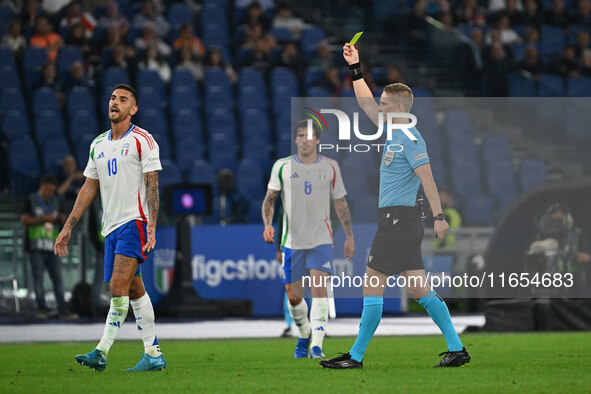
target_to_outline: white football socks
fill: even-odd
[[[310,328],[308,318],[308,306],[305,300],[303,299],[297,306],[293,306],[289,302],[289,311],[291,316],[299,331],[299,338],[308,338],[310,335]]]
[[[156,335],[155,326],[155,316],[152,304],[148,293],[146,293],[138,299],[130,301],[136,320],[136,325],[145,348],[145,353],[153,357],[158,357],[161,353]]]
[[[121,326],[124,322],[128,313],[129,305],[129,296],[123,296],[119,297],[112,297],[110,307],[106,321],[103,335],[97,347],[103,354],[106,357],[118,334]]]
[[[313,298],[310,313],[311,331],[312,329],[311,342],[311,347],[317,346],[322,348],[323,341],[325,334],[325,329],[328,318],[328,299],[325,297],[321,298]]]

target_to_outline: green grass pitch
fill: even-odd
[[[554,393],[591,392],[591,333],[543,333],[538,334],[465,334],[462,338],[472,357],[472,362],[464,368],[432,369],[440,359],[437,354],[446,348],[442,336],[374,337],[366,354],[364,370],[326,370],[319,366],[317,360],[293,359],[294,339],[210,340],[195,341],[173,340],[160,342],[169,366],[164,371],[130,374],[122,371],[136,364],[143,349],[140,341],[117,341],[109,354],[107,369],[103,372],[96,372],[74,363],[73,355],[90,351],[96,343],[25,343],[0,345],[0,392],[51,393],[220,392],[316,392],[339,393],[417,392],[422,393],[440,392],[493,393],[516,392],[522,393],[541,392]],[[325,339],[325,354],[333,356],[350,348],[354,338],[331,338]]]

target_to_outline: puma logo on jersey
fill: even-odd
[[[297,172],[293,174],[290,176],[290,179],[299,178],[299,175],[297,173]]]

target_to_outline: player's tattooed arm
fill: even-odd
[[[150,224],[154,226],[156,225],[159,211],[159,206],[160,202],[159,197],[159,191],[158,184],[159,180],[157,171],[153,171],[145,174],[146,191],[148,207],[149,211]]]
[[[270,189],[268,189],[262,205],[262,214],[263,222],[265,226],[272,224],[275,203],[279,194],[279,191]]]
[[[353,233],[352,224],[351,214],[345,197],[334,200],[335,209],[338,217],[341,222],[346,233],[346,237],[353,237]]]
[[[66,226],[71,229],[77,224],[84,213],[96,196],[98,192],[99,185],[99,181],[95,179],[86,178],[85,182],[80,190],[78,194],[73,208],[71,213],[66,222]]]

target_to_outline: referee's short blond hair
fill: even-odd
[[[404,106],[404,111],[408,112],[411,108],[413,103],[413,94],[411,88],[405,84],[401,83],[394,83],[388,85],[384,87],[384,92],[390,97],[395,98],[395,103],[400,103]]]

